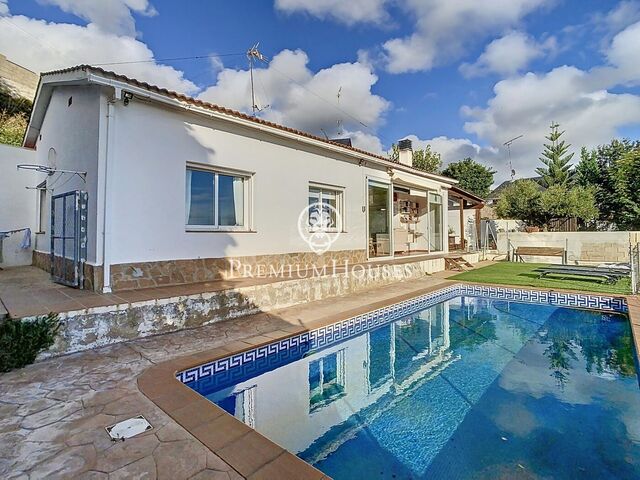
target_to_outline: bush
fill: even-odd
[[[40,352],[51,346],[60,327],[60,322],[57,314],[51,313],[45,316],[41,316],[31,322],[17,319],[7,319],[0,324],[0,372],[6,372],[33,363]]]

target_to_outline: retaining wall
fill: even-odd
[[[357,292],[398,282],[423,277],[427,274],[444,270],[444,258],[438,258],[396,265],[372,266],[370,270],[362,270],[369,267],[364,265],[346,273],[278,281],[271,283],[184,296],[66,312],[59,315],[63,325],[54,346],[40,357],[46,357],[85,350],[105,345],[147,336],[201,326],[224,320]]]
[[[629,262],[629,248],[630,242],[637,243],[640,239],[640,232],[631,232],[621,231],[619,232],[540,232],[530,233],[520,232],[498,233],[498,252],[507,254],[509,241],[514,248],[522,246],[558,247],[567,249],[567,259],[570,264],[595,264],[605,262]],[[553,263],[561,263],[561,257],[532,257],[525,257],[526,262]]]

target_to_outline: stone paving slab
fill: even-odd
[[[95,479],[143,478],[154,479],[236,479],[244,477],[139,391],[136,379],[144,371],[168,360],[217,348],[227,352],[249,347],[260,339],[271,339],[305,330],[306,323],[335,321],[346,314],[403,296],[407,296],[446,281],[437,278],[427,277],[356,294],[226,321],[199,328],[151,337],[70,355],[52,358],[0,376],[0,478]],[[286,478],[297,471],[296,457],[285,451],[257,469],[255,463],[243,466],[246,476],[252,478]],[[111,442],[103,427],[139,414],[145,415],[154,429],[124,442]],[[204,424],[212,419],[194,417],[192,422]],[[262,458],[270,458],[278,452],[266,451]],[[221,454],[231,459],[234,454],[227,451]],[[256,439],[247,438],[248,445]],[[285,473],[279,477],[274,472]]]
[[[199,328],[157,336],[47,360],[0,376],[0,478],[95,479],[165,478],[173,480],[188,479],[295,478],[300,468],[297,457],[286,452],[268,449],[259,453],[266,464],[247,463],[241,467],[243,475],[228,464],[236,462],[236,451],[221,446],[216,454],[188,431],[215,421],[217,415],[172,404],[172,416],[183,416],[179,423],[139,390],[136,380],[143,372],[170,360],[192,356],[185,362],[185,368],[195,361],[206,361],[213,349],[219,349],[221,355],[250,347],[257,342],[293,334],[314,326],[328,323],[408,297],[435,286],[447,284],[444,274],[396,284],[356,294],[226,321]],[[103,427],[141,413],[153,424],[154,429],[126,442],[111,442]],[[636,347],[640,347],[640,302],[637,297],[628,297]],[[248,449],[257,439],[249,436],[242,443]]]

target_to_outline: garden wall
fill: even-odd
[[[498,249],[500,253],[508,253],[508,242],[515,248],[522,246],[557,247],[567,248],[568,252],[567,259],[570,264],[595,264],[603,262],[629,262],[629,248],[630,242],[634,244],[640,242],[640,232],[633,232],[621,231],[619,232],[538,232],[534,233],[516,232],[506,232],[498,233]],[[550,263],[561,263],[561,257],[526,257],[525,261],[529,262]]]

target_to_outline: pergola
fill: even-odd
[[[460,242],[453,245],[452,249],[450,245],[450,250],[465,250],[465,210],[475,210],[475,222],[478,239],[480,235],[480,221],[481,219],[480,212],[484,205],[484,199],[472,193],[462,189],[456,186],[452,186],[449,190],[449,199],[451,200],[449,206],[449,211],[455,210],[459,210],[460,228]]]

